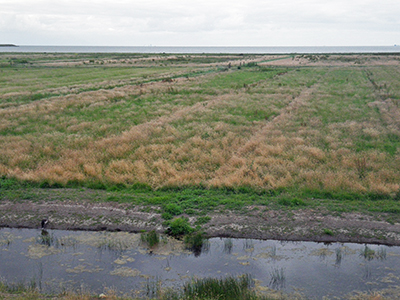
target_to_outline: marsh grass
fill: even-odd
[[[200,255],[203,252],[207,252],[209,248],[209,242],[205,237],[204,233],[200,232],[193,232],[193,233],[186,235],[184,241],[187,249],[193,251],[196,256]]]
[[[100,250],[107,250],[119,254],[134,246],[138,246],[137,245],[136,241],[125,237],[126,236],[113,236],[106,232],[104,232],[100,238],[96,241],[96,247]]]
[[[47,230],[42,230],[40,236],[39,234],[36,238],[36,242],[39,244],[44,245],[50,247],[60,248],[65,247],[71,247],[75,248],[79,243],[79,241],[75,239],[76,238],[70,236],[60,237],[55,236],[51,231],[50,234]]]
[[[371,249],[366,245],[363,250],[360,251],[360,256],[364,257],[365,259],[370,260],[374,259],[375,255],[375,251]]]
[[[31,279],[28,283],[22,281],[14,283],[8,283],[4,281],[5,280],[0,281],[0,292],[2,293],[17,294],[26,294],[30,297],[36,297],[39,295],[35,279]]]
[[[147,243],[147,245],[151,248],[157,245],[160,241],[160,237],[158,233],[154,230],[152,230],[150,231],[145,233],[141,233],[141,241]]]
[[[65,291],[59,294],[42,294],[38,292],[36,288],[30,286],[22,283],[16,284],[10,284],[0,281],[0,290],[1,296],[5,299],[45,299],[54,298],[68,300],[72,300],[85,299],[89,300],[94,299],[124,300],[131,299],[136,299],[183,300],[195,299],[196,300],[259,300],[276,299],[276,297],[270,297],[256,293],[254,281],[250,275],[246,274],[237,277],[231,276],[216,278],[191,279],[191,281],[184,283],[182,287],[170,288],[162,288],[162,281],[157,278],[153,279],[147,279],[144,285],[144,296],[140,297],[136,296],[132,297],[124,296],[119,296],[117,291],[110,289],[106,289],[104,293],[96,295],[87,291]],[[280,299],[305,299],[300,296],[280,295]]]
[[[145,290],[146,296],[150,299],[156,298],[154,299],[160,299],[161,293],[162,295],[161,284],[161,279],[160,281],[157,277],[155,280],[151,280],[150,278],[147,278],[145,285]]]
[[[243,299],[257,299],[256,295],[252,288],[254,285],[253,279],[248,274],[237,277],[230,276],[223,278],[214,278],[194,279],[183,287],[183,293],[184,299],[224,299],[228,300]]]
[[[15,238],[12,234],[8,233],[1,233],[0,236],[0,246],[4,246],[6,247],[10,246],[13,242]]]
[[[51,233],[49,234],[46,230],[42,230],[42,232],[36,239],[38,243],[49,247],[53,246],[57,246],[57,248],[60,244],[57,238]]]
[[[76,57],[59,55],[55,57],[25,54],[15,58],[34,62],[31,67],[2,68],[1,78],[5,83],[0,90],[0,188],[7,191],[30,185],[37,187],[85,187],[118,191],[130,190],[134,186],[145,186],[153,190],[173,189],[180,190],[196,188],[243,191],[247,190],[262,191],[276,195],[283,194],[279,205],[294,208],[310,204],[307,198],[351,200],[385,200],[394,198],[399,189],[400,175],[399,171],[400,121],[398,69],[391,66],[359,67],[309,67],[305,68],[265,67],[256,62],[223,71],[209,64],[208,60],[235,63],[244,60],[238,56],[193,56],[194,62],[189,64],[190,58],[185,56],[106,56],[84,55]],[[195,199],[194,195],[189,195],[190,201],[169,199],[169,204],[155,197],[151,201],[168,205],[173,202],[182,209],[213,208],[215,199]],[[247,201],[226,201],[223,205],[230,209],[242,209]],[[166,208],[166,219],[181,214],[181,210]],[[386,210],[397,213],[396,207],[389,205]],[[121,201],[122,197],[114,196],[109,201]],[[141,68],[128,67],[129,63],[135,64]],[[264,59],[253,55],[252,59]]]
[[[365,246],[360,252],[360,256],[367,260],[371,260],[376,259],[381,260],[385,260],[386,258],[387,253],[385,248],[379,248],[378,250],[374,250],[369,247],[366,244]]]
[[[231,300],[237,300],[241,299],[248,300],[291,299],[297,299],[301,300],[307,298],[298,293],[291,294],[285,293],[278,293],[274,291],[270,294],[264,295],[256,292],[255,283],[251,276],[246,274],[237,277],[231,276],[224,278],[214,278],[194,279],[183,284],[183,287],[167,288],[162,287],[163,282],[157,278],[153,279],[147,279],[144,285],[144,290],[135,292],[136,296],[139,292],[144,292],[144,296],[140,297],[119,296],[118,291],[106,288],[104,293],[97,295],[86,290],[76,291],[64,291],[58,294],[41,294],[32,284],[16,283],[9,284],[4,281],[0,281],[0,296],[4,299],[42,299],[87,300],[99,299],[120,300],[136,299],[183,300],[218,300],[222,299]],[[397,297],[399,293],[399,289],[395,287],[378,291],[367,292],[363,293],[359,292],[353,293],[346,295],[346,299],[392,299]],[[366,265],[364,279],[370,279],[372,273]]]

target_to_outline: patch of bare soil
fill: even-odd
[[[392,224],[379,220],[379,215],[369,216],[356,213],[344,213],[338,217],[326,212],[315,211],[311,209],[289,210],[265,210],[265,207],[248,207],[245,213],[232,212],[214,213],[210,214],[211,220],[202,226],[209,237],[226,237],[307,241],[326,242],[343,242],[374,243],[392,245],[400,245],[400,224]],[[50,201],[34,202],[25,200],[20,202],[0,201],[0,227],[9,227],[40,228],[41,220],[45,218],[49,220],[48,229],[78,230],[95,230],[128,231],[135,232],[154,229],[159,232],[165,231],[159,208],[155,207],[132,206],[128,204],[106,203],[94,203],[87,200],[74,201]],[[195,223],[196,217],[189,217],[189,222]]]

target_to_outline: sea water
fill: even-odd
[[[293,47],[252,47],[248,46],[244,47],[206,47],[202,46],[194,47],[177,47],[149,46],[34,46],[23,45],[16,47],[0,47],[0,52],[21,52],[52,53],[178,53],[176,54],[191,53],[195,54],[204,53],[208,53],[247,54],[251,53],[256,54],[267,54],[306,53],[387,53],[400,53],[400,46],[339,46]]]

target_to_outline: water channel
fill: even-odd
[[[235,239],[225,238],[211,238],[203,246],[201,253],[196,253],[186,250],[182,242],[163,236],[158,246],[150,250],[141,239],[140,234],[121,232],[89,232],[52,230],[18,229],[2,228],[0,232],[0,279],[8,283],[33,283],[44,292],[55,293],[65,290],[85,290],[92,293],[103,293],[108,287],[126,295],[145,295],[148,283],[161,281],[163,286],[179,286],[194,277],[222,277],[228,275],[251,274],[256,281],[256,287],[260,292],[275,290],[287,293],[299,292],[309,298],[320,299],[324,296],[331,297],[340,297],[356,291],[365,292],[390,288],[397,288],[400,284],[400,247],[346,243],[285,242],[272,240]]]

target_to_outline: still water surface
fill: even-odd
[[[50,230],[46,232],[33,229],[13,229],[5,228],[0,230],[0,278],[10,283],[30,283],[34,281],[43,292],[59,292],[65,289],[81,290],[82,288],[93,293],[102,293],[107,288],[112,288],[124,294],[133,295],[141,290],[145,294],[145,283],[162,281],[164,286],[178,286],[194,277],[221,277],[229,275],[251,274],[256,280],[258,289],[262,291],[274,289],[290,293],[298,290],[308,298],[340,297],[355,291],[364,291],[379,290],[398,286],[400,279],[400,248],[377,245],[367,245],[347,243],[337,243],[327,244],[308,242],[286,242],[267,240],[212,238],[204,246],[201,253],[194,253],[185,249],[181,242],[163,236],[159,246],[150,251],[140,238],[140,234],[120,232],[89,232]]]
[[[186,47],[172,46],[168,47],[160,46],[128,46],[124,47],[120,46],[33,46],[24,45],[17,47],[0,47],[0,52],[19,52],[56,53],[228,53],[232,54],[249,53],[256,53],[261,54],[265,53],[272,54],[301,53],[400,53],[400,46],[348,46],[344,47],[338,46],[288,47],[253,47],[249,46],[245,47],[207,47],[203,46],[193,47]]]

